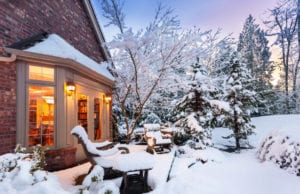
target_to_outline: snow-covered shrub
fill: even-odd
[[[263,162],[266,161],[271,161],[278,165],[279,167],[299,176],[300,176],[300,143],[295,141],[288,136],[282,133],[278,132],[273,132],[266,138],[265,138],[258,150],[257,155],[258,159]]]
[[[159,116],[153,112],[149,112],[151,113],[142,114],[144,115],[139,124],[140,126],[144,126],[143,125],[148,123],[159,124],[161,123],[161,120]]]
[[[174,137],[174,144],[176,145],[180,145],[178,146],[184,145],[184,143],[191,137],[185,133],[184,130],[182,130],[174,132],[174,134],[173,139]]]
[[[35,147],[35,154],[25,153],[21,153],[26,150],[19,145],[15,148],[16,153],[11,153],[5,154],[0,156],[0,188],[8,193],[23,193],[27,194],[50,193],[58,193],[62,194],[66,193],[61,187],[58,181],[56,176],[41,169],[41,163],[44,164],[40,154],[40,153],[44,151],[38,152]]]
[[[101,166],[95,165],[92,170],[84,179],[82,185],[83,187],[78,190],[78,193],[81,194],[119,194],[119,188],[111,181],[103,181],[104,174],[104,170]]]
[[[33,162],[32,171],[41,170],[43,170],[46,165],[45,156],[45,148],[39,144],[33,147],[33,153],[31,154],[32,162]]]

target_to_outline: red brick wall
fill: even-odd
[[[74,147],[67,147],[69,148],[64,148],[56,150],[48,150],[45,155],[46,157],[46,165],[45,169],[49,171],[54,171],[68,168],[74,166],[76,163],[76,148]]]
[[[7,152],[11,152],[14,148],[16,144],[16,137],[15,139],[16,133],[16,67],[15,63],[0,63],[0,155]]]
[[[0,47],[7,46],[26,38],[30,37],[43,31],[50,33],[55,33],[59,35],[83,53],[88,56],[99,62],[104,58],[101,55],[100,48],[92,27],[91,23],[85,10],[82,0],[0,0]]]
[[[86,55],[99,62],[103,60],[98,42],[95,35],[90,21],[84,7],[82,0],[0,0],[0,47],[7,46],[19,41],[37,34],[43,31],[45,32],[58,34],[76,48]],[[16,143],[16,68],[15,64],[6,64],[0,62],[0,154],[12,151]]]

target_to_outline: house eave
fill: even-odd
[[[114,81],[109,79],[102,75],[92,70],[80,63],[71,59],[63,58],[47,55],[29,52],[27,51],[19,50],[5,47],[4,50],[6,52],[16,56],[17,60],[22,60],[30,62],[43,63],[48,65],[64,67],[72,70],[78,74],[82,75],[87,78],[110,87],[113,87]]]

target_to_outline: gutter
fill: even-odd
[[[11,63],[15,61],[16,59],[16,55],[14,54],[12,54],[8,57],[0,56],[0,62]],[[5,53],[3,48],[0,48],[0,53]]]

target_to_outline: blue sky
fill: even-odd
[[[124,6],[125,18],[125,22],[128,27],[131,27],[136,30],[143,28],[149,23],[154,16],[158,3],[161,2],[165,5],[173,8],[175,13],[181,21],[181,25],[183,29],[188,29],[195,26],[204,30],[212,29],[215,30],[221,27],[224,35],[231,33],[233,33],[234,37],[238,37],[239,32],[242,30],[242,26],[247,16],[251,13],[256,19],[257,23],[261,24],[263,19],[267,18],[269,9],[273,8],[276,4],[277,0],[126,0]],[[100,21],[106,40],[111,40],[116,31],[116,27],[103,27],[107,22],[101,15],[101,0],[92,0],[97,12],[99,12]]]

